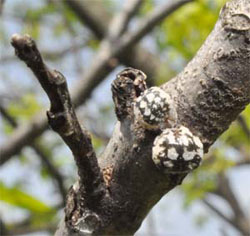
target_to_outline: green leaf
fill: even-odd
[[[181,188],[185,196],[184,203],[184,207],[186,208],[195,200],[202,199],[208,191],[209,192],[210,192],[214,190],[216,186],[215,183],[213,176],[211,179],[209,176],[205,176],[199,175],[199,177],[194,175],[187,181],[182,184]]]
[[[18,119],[29,120],[30,118],[31,117],[39,111],[41,110],[41,106],[37,101],[35,94],[30,93],[26,93],[19,101],[16,101],[10,104],[8,108],[8,111],[11,116],[15,118],[18,117]]]
[[[0,182],[0,201],[3,201],[14,206],[29,210],[30,211],[36,213],[48,213],[53,211],[53,209],[49,206],[32,196],[24,192],[18,188],[16,187],[8,187],[2,182]]]
[[[166,21],[164,21],[157,32],[157,44],[161,52],[165,48],[167,48],[172,57],[177,57],[178,59],[180,55],[187,60],[192,58],[213,28],[218,17],[219,11],[224,1],[220,0],[215,1],[207,0],[198,0],[194,2],[187,4],[178,10],[168,17]]]

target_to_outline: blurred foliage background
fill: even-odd
[[[29,69],[14,56],[14,52],[10,45],[10,38],[13,33],[26,33],[31,35],[36,41],[47,63],[64,74],[72,91],[75,84],[88,69],[100,45],[100,41],[85,24],[80,21],[75,12],[60,0],[4,0],[1,5],[0,38],[0,104],[1,108],[0,129],[0,145],[7,141],[17,127],[24,127],[38,114],[43,114],[49,104],[45,95]],[[188,231],[193,235],[232,235],[244,235],[244,230],[249,229],[250,195],[249,183],[250,151],[250,105],[238,118],[213,146],[206,156],[202,166],[188,176],[180,188],[173,191],[167,196],[153,209],[137,234],[142,235],[162,235],[167,232],[183,235]],[[0,220],[2,234],[17,235],[52,235],[62,214],[66,191],[76,178],[76,170],[71,154],[56,134],[48,130],[28,146],[1,165],[0,182]],[[139,43],[159,58],[163,66],[157,72],[154,79],[156,85],[162,84],[181,71],[188,62],[195,54],[213,28],[220,10],[226,0],[196,0],[180,8],[167,18]],[[100,85],[96,87],[88,101],[79,108],[78,116],[91,132],[95,149],[100,153],[108,141],[115,123],[115,119],[110,89],[110,84],[116,73],[124,67],[119,64],[116,68]],[[119,11],[123,2],[118,0],[82,0],[102,11],[111,18],[114,13]],[[145,0],[129,26],[130,31],[136,28],[138,22],[163,1]],[[178,205],[178,212],[171,215],[171,203]],[[183,225],[181,230],[179,224]]]

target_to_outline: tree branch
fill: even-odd
[[[133,16],[137,11],[142,3],[142,0],[129,0],[125,2],[123,8],[122,8],[120,13],[113,17],[112,23],[110,25],[109,40],[117,40],[127,29],[129,22]]]
[[[104,44],[103,48],[98,54],[91,67],[87,72],[79,83],[75,86],[75,90],[73,92],[72,100],[76,107],[77,107],[86,101],[86,100],[90,95],[95,87],[102,82],[105,77],[112,71],[117,64],[111,63],[112,58],[123,55],[123,51],[124,52],[128,50],[128,46],[132,47],[128,37],[126,37],[122,44],[116,45],[117,46]],[[3,144],[0,149],[1,158],[0,165],[6,162],[12,156],[20,152],[21,149],[25,146],[31,141],[42,134],[48,127],[46,119],[41,113],[36,117],[26,126],[20,127],[20,129],[17,129],[9,139],[7,143]],[[154,70],[156,74],[158,72],[154,66],[159,64],[157,60],[152,63],[148,63],[149,54],[145,52],[142,54],[146,57],[141,56],[142,49],[135,49],[135,51],[130,53],[125,53],[124,57],[128,59],[128,60],[132,59],[131,63],[136,60],[136,55],[141,59],[139,64],[135,63],[139,68],[143,65],[152,70],[150,73],[151,74]],[[170,5],[171,10],[166,8],[168,14],[175,9],[176,4]],[[134,33],[132,38],[136,44],[136,40],[141,39],[135,35],[138,35]],[[76,1],[74,4],[79,7]],[[68,1],[72,3],[72,0]],[[139,37],[142,37],[141,33]]]
[[[98,39],[102,39],[105,35],[107,31],[107,29],[106,22],[110,21],[112,17],[109,17],[109,16],[105,11],[98,15],[95,13],[98,12],[100,8],[104,8],[104,6],[102,2],[93,2],[89,5],[87,2],[75,0],[65,0],[65,5],[66,3],[80,19],[80,20],[88,25],[88,27],[92,29],[95,35]]]
[[[42,53],[44,59],[47,60],[57,60],[62,58],[63,57],[67,55],[75,50],[79,50],[86,46],[86,42],[80,43],[75,43],[74,41],[74,45],[71,45],[61,50],[57,50],[53,51],[49,50],[43,50]],[[12,62],[17,59],[16,58],[14,55],[2,55],[0,59],[0,63],[5,63]]]
[[[131,33],[126,33],[128,34],[123,36],[124,43],[129,42],[129,44],[134,44],[140,40],[143,36],[152,31],[153,28],[158,24],[165,18],[179,8],[185,4],[190,2],[193,0],[179,0],[177,1],[169,1],[166,3],[157,7],[150,13],[143,18],[136,31]]]
[[[13,156],[19,153],[20,153],[21,149],[26,146],[33,142],[35,138],[39,137],[48,127],[46,116],[45,117],[42,113],[38,115],[37,115],[30,120],[29,123],[23,125],[18,127],[8,139],[8,141],[3,144],[0,148],[0,165],[2,165],[7,161]]]
[[[50,126],[58,133],[71,150],[74,156],[76,164],[78,168],[78,172],[80,179],[80,186],[84,186],[86,192],[85,197],[88,199],[93,196],[93,192],[96,191],[95,196],[97,193],[96,187],[100,187],[99,191],[103,191],[102,177],[92,145],[91,140],[85,129],[82,129],[78,121],[73,108],[65,79],[62,74],[55,70],[51,70],[45,65],[41,56],[33,40],[27,35],[22,36],[17,34],[12,36],[11,43],[15,49],[16,55],[27,64],[36,76],[39,82],[50,99],[51,107],[47,114]],[[88,204],[90,202],[86,200]]]
[[[106,188],[105,194],[100,194],[100,189],[92,177],[92,190],[96,189],[98,197],[90,193],[91,199],[85,196],[85,185],[90,184],[87,180],[84,185],[75,184],[68,194],[67,203],[65,211],[66,216],[59,228],[57,235],[97,235],[114,234],[125,235],[132,234],[138,229],[148,212],[161,198],[165,194],[182,182],[188,172],[178,171],[173,172],[162,169],[157,164],[163,164],[170,168],[173,164],[180,167],[198,156],[196,150],[202,148],[202,141],[206,150],[231,123],[250,101],[249,55],[250,33],[248,0],[232,0],[222,10],[219,19],[213,31],[197,55],[181,74],[160,88],[155,87],[153,91],[140,105],[141,109],[145,108],[145,103],[153,113],[154,105],[164,106],[164,110],[169,112],[176,111],[178,116],[172,121],[176,122],[170,127],[166,116],[160,117],[165,126],[152,129],[140,124],[136,116],[133,105],[142,94],[144,87],[137,83],[135,73],[125,73],[119,74],[117,79],[125,76],[124,83],[116,83],[115,91],[124,91],[121,97],[117,98],[118,93],[113,93],[115,105],[126,104],[119,109],[124,110],[119,118],[110,141],[105,150],[98,159],[98,163],[102,172]],[[129,50],[132,45],[131,40],[135,43],[141,38],[142,28],[130,35],[125,34],[117,44],[110,45],[107,39],[102,44],[97,59],[85,76],[86,80],[82,82],[72,98],[79,105],[95,84],[101,81],[111,68],[107,68],[111,59]],[[49,97],[58,103],[54,105],[49,113],[50,123],[60,134],[68,145],[74,150],[74,147],[66,134],[79,134],[77,129],[71,132],[72,118],[75,119],[67,92],[61,101],[61,93],[65,91],[66,86],[62,76],[56,72],[48,71],[45,66],[46,73],[42,71],[44,77],[52,76],[52,81],[41,82]],[[172,132],[165,143],[160,141],[157,153],[162,154],[162,145],[170,144],[173,140],[177,143],[171,151],[174,162],[164,163],[159,160],[154,160],[154,152],[155,142],[163,134],[168,135],[165,131]],[[57,121],[59,128],[53,120],[61,117],[64,125],[63,130],[59,130],[61,120]],[[52,83],[59,90],[54,94],[47,84]],[[76,141],[79,151],[85,154],[80,143]],[[119,103],[129,98],[132,104]],[[55,84],[55,75],[59,77],[59,83]],[[38,60],[35,65],[43,66],[37,56]],[[180,135],[183,145],[177,142]],[[152,95],[156,96],[158,103],[152,99]],[[99,170],[95,176],[99,181]],[[69,118],[63,114],[69,112]],[[33,46],[31,52],[36,51]],[[145,110],[145,117],[149,111]],[[175,154],[182,155],[177,158]],[[188,142],[188,147],[183,144]],[[184,151],[184,146],[189,150]],[[84,177],[79,174],[84,181]]]
[[[175,10],[182,5],[188,1],[181,0],[170,4],[164,7],[165,14],[161,11],[157,10],[152,14],[147,22],[151,23],[149,28],[144,24],[135,32],[131,34],[128,33],[123,35],[120,40],[115,43],[109,41],[108,37],[102,41],[99,51],[96,56],[96,59],[92,65],[90,69],[85,75],[85,80],[80,81],[78,85],[73,93],[73,100],[76,105],[81,104],[86,95],[87,97],[90,91],[92,91],[93,87],[100,83],[116,65],[111,62],[112,59],[117,57],[128,51],[134,45],[144,36],[158,23],[163,20],[163,16],[167,17],[170,14]],[[157,13],[161,15],[158,17]]]
[[[105,33],[108,32],[111,19],[110,13],[106,11],[104,6],[103,8],[102,2],[98,1],[94,2],[94,4],[89,4],[85,1],[71,0],[66,0],[65,2],[70,8],[79,18],[83,25],[91,29],[94,34],[98,39],[102,39],[105,37]],[[147,74],[148,78],[147,84],[151,87],[154,83],[154,78],[156,78],[159,72],[165,68],[169,75],[174,73],[170,68],[166,68],[166,64],[165,65],[161,62],[160,58],[150,52],[146,49],[138,45],[134,45],[133,49],[130,50],[129,53],[124,53],[118,56],[119,61],[129,67],[133,67],[139,69],[143,71]]]
[[[246,235],[250,233],[250,226],[249,221],[243,210],[240,205],[237,198],[231,188],[228,178],[223,174],[222,174],[218,176],[217,188],[214,192],[214,193],[222,198],[227,201],[227,202],[230,206],[234,214],[235,215],[231,218],[232,224],[235,227],[244,235]]]
[[[221,218],[228,223],[233,226],[237,228],[234,221],[228,217],[223,213],[216,207],[205,198],[206,199],[202,199],[202,202],[214,212]]]
[[[175,104],[179,119],[179,123],[192,128],[192,132],[200,137],[204,145],[206,153],[209,148],[214,142],[229,126],[237,117],[250,101],[249,57],[250,53],[249,45],[250,39],[249,27],[250,15],[249,9],[245,6],[248,4],[246,0],[240,0],[238,5],[233,1],[229,2],[222,8],[219,20],[216,24],[214,29],[194,58],[186,67],[183,72],[161,87],[167,92],[171,94],[176,103]]]

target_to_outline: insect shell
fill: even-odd
[[[196,168],[200,165],[203,155],[203,145],[199,138],[191,133],[189,129],[183,126],[181,126],[174,128],[168,128],[163,131],[159,136],[157,136],[154,142],[152,152],[152,159],[155,164],[158,168],[163,169],[167,173],[182,173],[189,172]]]
[[[170,97],[165,91],[158,87],[152,87],[146,90],[145,90],[143,94],[137,98],[134,105],[134,109],[135,119],[140,122],[143,127],[147,129],[156,129],[168,127],[167,126],[168,123],[175,122],[177,118],[177,114],[173,105],[172,99]]]

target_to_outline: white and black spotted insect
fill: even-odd
[[[136,120],[138,120],[146,129],[150,129],[165,128],[169,122],[170,123],[176,120],[176,112],[172,105],[172,101],[169,95],[160,88],[156,87],[152,87],[149,89],[145,90],[143,94],[136,99],[134,106],[134,112]]]
[[[152,159],[155,164],[158,168],[163,169],[167,173],[182,173],[189,172],[199,166],[201,162],[203,155],[203,145],[199,138],[191,133],[189,129],[183,126],[181,126],[174,128],[168,128],[163,131],[159,136],[157,136],[154,142],[152,152]]]

